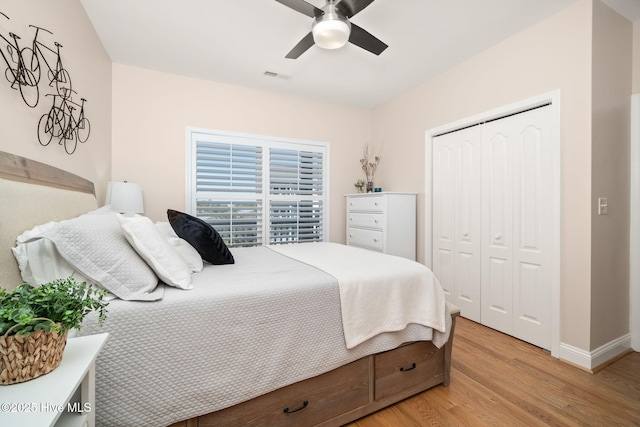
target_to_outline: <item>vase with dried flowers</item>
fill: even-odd
[[[361,165],[366,177],[366,192],[368,193],[373,192],[374,185],[373,180],[374,175],[377,168],[381,159],[379,155],[374,154],[373,150],[369,151],[369,145],[365,144],[363,151],[363,156],[360,160]]]

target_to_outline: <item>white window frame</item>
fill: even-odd
[[[185,204],[187,213],[196,216],[197,192],[195,186],[195,182],[197,142],[197,136],[203,135],[234,144],[244,144],[263,147],[263,170],[262,193],[227,193],[221,194],[209,193],[213,196],[218,196],[226,200],[241,200],[254,197],[262,201],[262,244],[269,244],[270,240],[269,217],[270,201],[291,200],[292,196],[269,195],[270,172],[269,167],[269,148],[276,148],[298,150],[315,150],[323,152],[323,192],[321,197],[323,208],[322,231],[322,241],[328,241],[330,233],[329,227],[330,199],[330,144],[326,142],[293,139],[218,130],[195,127],[186,127],[186,197]],[[310,196],[302,195],[297,195],[292,198],[298,201],[308,200]]]

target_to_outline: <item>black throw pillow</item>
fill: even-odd
[[[234,258],[218,232],[209,224],[198,218],[185,213],[169,209],[167,212],[168,220],[177,235],[191,244],[205,261],[215,265],[230,264],[234,264]]]

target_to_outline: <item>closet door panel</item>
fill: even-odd
[[[482,298],[490,300],[491,302],[487,309],[488,313],[482,312],[483,322],[487,317],[490,318],[498,316],[502,319],[510,313],[512,304],[511,297],[511,292],[504,292],[512,286],[510,261],[498,258],[489,258],[488,279],[489,286],[483,291]]]
[[[483,209],[482,213],[484,233],[482,247],[482,293],[481,315],[482,323],[511,335],[513,327],[513,223],[512,219],[513,211],[513,158],[513,149],[508,136],[497,121],[486,124],[483,128],[483,190],[482,195]]]
[[[511,251],[512,209],[512,186],[511,149],[507,135],[499,131],[491,133],[492,129],[487,127],[486,133],[490,133],[486,139],[485,145],[485,170],[483,199],[486,203],[484,215],[486,221],[484,225],[488,231],[486,238],[493,249],[506,253]]]
[[[478,176],[480,156],[480,147],[477,141],[473,141],[469,138],[462,140],[457,148],[458,152],[458,182],[456,214],[457,243],[459,248],[475,248],[479,246],[480,242],[480,231],[479,222],[477,218],[480,214],[480,193],[478,190]]]
[[[434,274],[438,277],[443,287],[447,301],[454,302],[454,276],[455,272],[454,259],[454,213],[455,209],[454,200],[455,178],[454,173],[454,148],[446,138],[434,138],[433,153],[433,251],[434,256],[432,261]]]
[[[550,108],[543,107],[487,123],[483,127],[483,226],[484,232],[482,248],[482,323],[544,348],[550,348],[550,238],[551,226],[550,209],[545,209],[545,198],[551,195],[551,174],[546,171],[550,157]]]
[[[544,107],[510,117],[514,130],[514,154],[517,166],[514,171],[514,181],[517,186],[514,203],[514,262],[518,265],[514,283],[514,330],[513,335],[544,348],[550,348],[551,342],[550,308],[551,258],[551,220],[550,209],[546,208],[545,200],[552,194],[551,173],[547,170],[549,166],[548,161],[551,157],[550,108]]]
[[[480,248],[481,242],[480,203],[481,153],[480,139],[481,133],[477,126],[434,138],[433,152],[433,200],[434,272],[441,282],[449,301],[460,307],[462,316],[480,322]],[[452,257],[445,262],[445,252]]]
[[[539,304],[541,303],[538,291],[541,287],[541,266],[539,265],[520,262],[517,280],[519,284],[517,295],[517,300],[516,305],[518,308],[520,320],[532,323],[539,326],[541,322],[538,314],[540,310]]]
[[[480,204],[481,200],[480,174],[481,152],[480,129],[476,126],[456,132],[456,167],[457,184],[455,217],[456,223],[456,242],[455,246],[457,275],[456,280],[457,286],[455,304],[461,307],[462,315],[472,320],[480,322],[481,307],[480,270],[481,222],[480,220],[481,210]]]

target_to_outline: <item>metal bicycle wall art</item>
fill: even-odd
[[[17,90],[28,107],[35,108],[40,100],[40,86],[53,92],[44,94],[52,100],[48,111],[40,117],[37,128],[38,140],[42,146],[48,146],[55,138],[69,155],[75,153],[78,143],[86,143],[90,134],[90,121],[86,118],[84,108],[87,100],[81,97],[79,102],[73,99],[78,93],[72,89],[71,76],[63,64],[60,52],[62,45],[54,40],[55,49],[50,47],[41,41],[41,33],[54,34],[47,29],[33,25],[28,26],[34,33],[30,43],[24,43],[21,37],[10,31],[6,35],[0,32],[0,55],[6,65],[5,76],[11,88]],[[39,85],[44,75],[47,85]],[[11,19],[5,14],[0,12],[1,18]]]

